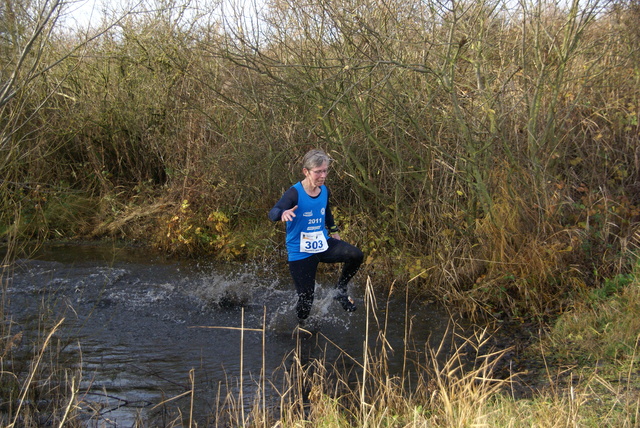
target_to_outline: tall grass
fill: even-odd
[[[452,322],[451,328],[435,346],[428,339],[409,340],[407,335],[402,349],[391,349],[387,335],[387,324],[399,320],[380,317],[378,299],[369,278],[366,288],[365,310],[367,314],[360,355],[347,353],[331,335],[296,327],[292,332],[296,344],[275,373],[266,373],[265,364],[268,341],[265,309],[261,328],[244,325],[244,313],[240,315],[239,326],[201,326],[205,328],[228,329],[238,332],[239,373],[229,374],[206,401],[215,403],[214,407],[200,408],[195,371],[190,371],[187,391],[156,404],[138,417],[134,426],[194,426],[293,427],[297,426],[358,427],[383,426],[406,427],[430,426],[455,427],[482,425],[495,426],[635,426],[640,402],[637,392],[638,337],[636,329],[624,322],[603,329],[597,338],[576,338],[603,324],[595,319],[591,326],[570,321],[557,326],[549,336],[540,336],[530,349],[514,354],[512,349],[496,345],[494,326],[463,329]],[[108,423],[80,387],[82,371],[62,366],[56,336],[65,321],[60,320],[39,337],[23,373],[18,370],[16,351],[29,348],[15,334],[2,337],[2,426],[101,426]],[[263,368],[247,383],[243,361],[245,336],[261,334]],[[622,295],[598,302],[603,314],[620,310],[620,304],[632,305],[628,319],[637,319],[637,280],[624,286]],[[527,374],[515,370],[528,368],[517,362],[518,358],[533,358],[546,360],[546,370]],[[402,371],[391,370],[389,362],[392,353],[403,356]],[[620,335],[627,337],[612,355],[608,343],[618,343]],[[407,312],[405,330],[410,332],[410,316]],[[557,358],[569,358],[568,364]]]
[[[0,356],[2,367],[0,374],[1,385],[0,396],[2,401],[0,413],[0,423],[7,427],[70,426],[68,427],[84,426],[80,414],[81,393],[80,392],[81,370],[64,366],[60,360],[59,345],[55,336],[62,327],[65,319],[60,319],[54,326],[42,331],[44,335],[33,343],[26,343],[30,338],[23,337],[22,332],[14,333],[7,329],[7,325],[3,323],[1,343],[4,351]],[[33,355],[24,355],[24,351],[28,349],[33,345]]]
[[[350,355],[331,338],[320,332],[313,332],[300,328],[294,329],[295,347],[283,362],[280,383],[265,382],[264,371],[255,385],[255,404],[249,407],[244,402],[242,381],[237,388],[233,381],[225,386],[230,391],[226,396],[219,392],[218,401],[222,406],[217,415],[213,415],[216,425],[253,426],[297,426],[310,424],[316,426],[418,426],[435,422],[437,426],[468,426],[484,419],[483,409],[499,391],[507,391],[511,378],[501,379],[494,377],[494,367],[507,350],[486,350],[489,337],[486,329],[466,338],[461,335],[451,342],[450,332],[444,336],[439,347],[432,349],[426,343],[423,351],[428,358],[408,359],[415,344],[406,343],[403,374],[392,373],[389,368],[390,349],[386,334],[388,320],[379,319],[376,299],[369,279],[367,286],[366,322],[361,355]],[[240,331],[240,360],[242,355],[244,333],[258,332],[264,334],[265,324],[261,329],[245,328],[241,320],[241,328],[218,326],[205,328],[228,328]],[[319,354],[311,351],[323,342],[324,351]],[[275,392],[276,396],[265,403],[266,397]],[[475,352],[475,357],[468,356],[469,350]],[[239,378],[243,377],[241,360]],[[195,421],[189,420],[182,423],[191,425]],[[265,395],[267,384],[270,391]]]
[[[332,339],[321,332],[311,332],[299,327],[292,334],[296,340],[294,348],[283,361],[279,383],[258,378],[253,386],[243,385],[255,389],[253,406],[243,405],[243,394],[231,380],[218,391],[219,413],[210,416],[210,424],[216,426],[226,425],[255,427],[270,426],[368,427],[375,426],[411,427],[426,426],[458,427],[482,425],[491,426],[636,426],[640,399],[633,391],[636,381],[634,372],[637,350],[628,349],[624,352],[633,362],[617,378],[610,378],[602,372],[578,366],[563,369],[549,364],[546,372],[540,372],[538,381],[528,374],[529,384],[524,383],[520,373],[504,368],[510,366],[509,353],[513,350],[492,346],[493,329],[487,328],[466,331],[454,326],[435,348],[424,342],[424,354],[412,352],[414,344],[405,343],[405,368],[400,375],[389,370],[390,349],[386,335],[387,320],[380,319],[370,280],[367,287],[367,319],[361,355],[350,355]],[[315,348],[320,344],[324,351],[309,359],[310,347]],[[264,326],[260,329],[248,328],[240,332],[264,332]],[[195,424],[195,420],[183,419],[182,425]],[[275,397],[265,404],[265,397],[275,392]],[[425,357],[411,358],[407,356],[420,354]],[[523,395],[523,387],[531,389]]]

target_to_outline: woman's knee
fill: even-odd
[[[358,265],[362,264],[362,263],[364,259],[364,255],[362,251],[358,248],[354,246],[353,246],[352,250],[350,254],[350,257],[353,263],[357,263]]]

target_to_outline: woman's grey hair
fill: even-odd
[[[323,150],[317,149],[313,149],[306,153],[303,159],[302,164],[303,168],[310,170],[313,168],[321,166],[322,164],[326,162],[328,167],[331,164],[332,160]]]

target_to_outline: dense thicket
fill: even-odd
[[[263,257],[282,246],[281,229],[268,223],[266,212],[292,182],[300,177],[299,159],[308,148],[323,147],[335,160],[330,182],[344,236],[367,251],[368,274],[407,279],[447,301],[465,302],[469,312],[542,314],[569,304],[571,295],[605,278],[625,271],[638,253],[640,196],[638,107],[640,100],[640,5],[637,0],[618,2],[594,0],[565,4],[544,0],[513,2],[498,0],[451,2],[389,0],[268,1],[258,10],[245,11],[244,18],[230,8],[195,10],[177,0],[161,3],[151,12],[128,15],[95,40],[83,44],[85,33],[59,29],[55,20],[45,22],[34,46],[19,60],[37,22],[29,9],[8,13],[12,3],[3,3],[0,46],[3,91],[0,105],[2,232],[6,239],[107,234],[145,240],[167,250],[192,254],[212,253],[225,257]]]

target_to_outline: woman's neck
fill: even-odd
[[[303,187],[307,194],[311,196],[317,196],[320,192],[320,188],[311,184],[309,180],[305,178],[302,182]]]

